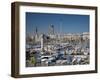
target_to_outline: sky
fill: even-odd
[[[89,32],[89,15],[83,15],[69,14],[58,14],[44,13],[40,13],[26,12],[26,33],[33,33],[35,30],[37,26],[37,28],[39,33],[48,33],[49,30],[48,29],[51,24],[55,26],[54,27],[55,33],[61,33],[59,32],[64,33],[76,33]]]

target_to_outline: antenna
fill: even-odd
[[[60,19],[60,36],[62,33],[62,19]]]

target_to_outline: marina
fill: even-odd
[[[89,50],[89,39],[83,40],[83,39],[78,42],[73,39],[69,41],[66,41],[66,42],[62,40],[62,42],[60,37],[59,40],[56,38],[52,38],[54,39],[50,38],[52,37],[46,36],[42,34],[41,37],[40,41],[28,44],[27,43],[26,50],[26,66],[29,67],[50,66],[55,66],[70,65],[88,65],[89,63],[89,59],[90,55]]]

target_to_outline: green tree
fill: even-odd
[[[35,57],[32,57],[30,58],[31,64],[35,64],[36,62]]]

